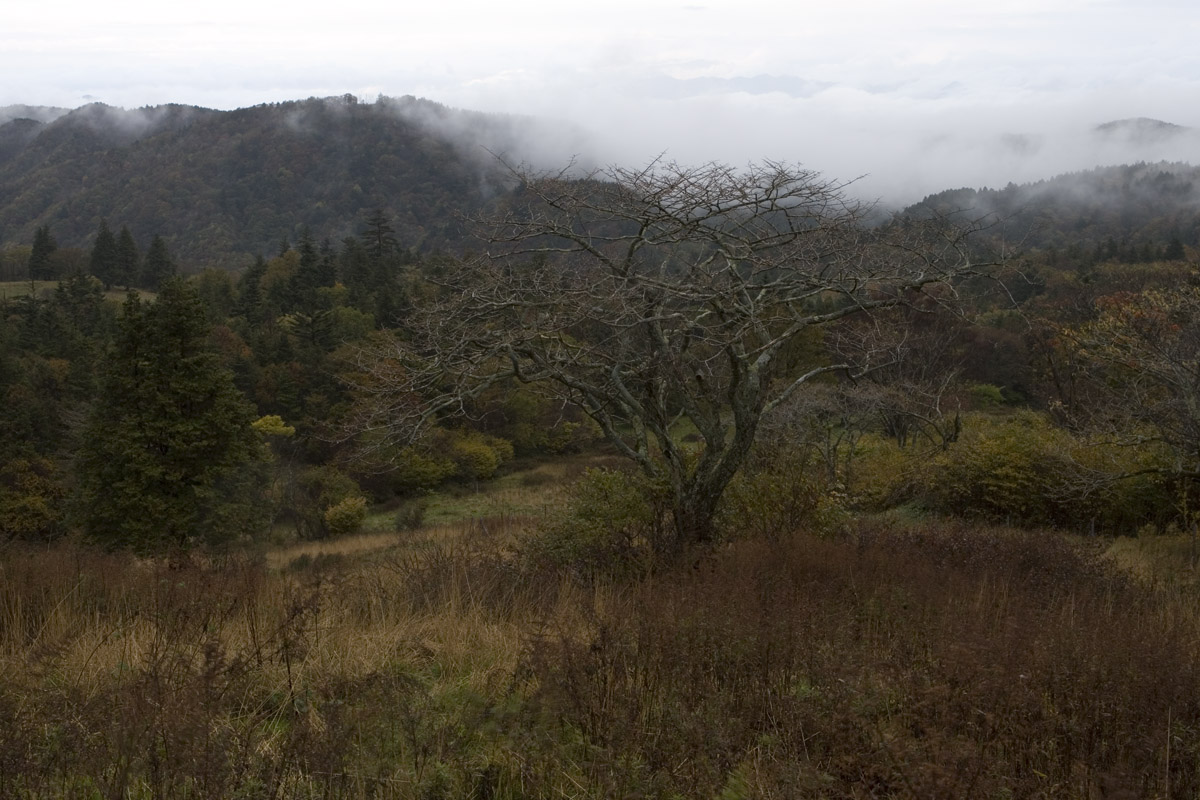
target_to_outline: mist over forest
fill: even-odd
[[[102,219],[137,230],[140,236],[161,235],[185,263],[197,266],[224,264],[236,268],[305,230],[317,240],[338,241],[355,233],[358,221],[377,208],[388,211],[405,246],[425,251],[462,246],[462,219],[510,188],[507,167],[525,165],[548,170],[570,168],[575,175],[608,163],[601,154],[615,151],[595,134],[551,119],[463,111],[412,97],[361,100],[348,95],[220,111],[176,104],[127,110],[97,103],[74,109],[26,106],[0,107],[0,243],[9,246],[30,243],[37,227],[51,226],[61,245],[85,247]],[[898,131],[894,152],[863,144],[862,163],[891,159],[894,166],[859,179],[853,166],[824,177],[847,182],[845,193],[873,205],[878,219],[910,206],[1001,215],[1009,237],[1042,244],[1038,231],[1048,215],[1083,219],[1073,235],[1090,245],[1109,236],[1133,240],[1179,237],[1187,244],[1196,244],[1194,169],[1182,155],[1196,151],[1200,134],[1190,128],[1149,119],[1128,119],[1037,134],[949,131],[944,136],[905,140]],[[914,166],[922,168],[920,180],[902,179]],[[853,149],[855,136],[829,134]],[[1171,180],[1161,193],[1149,182]],[[665,162],[677,157],[669,149],[658,157]]]

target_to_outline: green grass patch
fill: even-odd
[[[405,507],[415,503],[424,504],[423,526],[453,525],[484,517],[509,516],[534,517],[543,515],[547,509],[563,502],[563,492],[589,468],[607,466],[625,466],[626,461],[610,454],[593,453],[554,458],[549,460],[516,462],[502,475],[493,480],[456,485],[406,501]],[[364,531],[374,532],[396,530],[397,508],[375,509],[364,523]]]
[[[44,290],[53,291],[58,285],[58,281],[10,281],[0,282],[0,300],[14,299],[32,294],[41,294]]]
[[[39,296],[57,289],[60,281],[6,281],[0,282],[0,302],[26,296],[32,293]],[[104,292],[105,299],[118,303],[123,302],[128,292],[123,288],[113,288]],[[139,289],[134,289],[141,300],[153,300],[158,296],[155,292]]]

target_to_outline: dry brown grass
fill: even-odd
[[[1200,587],[1200,543],[1189,534],[1161,535],[1148,534],[1136,537],[1122,537],[1114,539],[1107,543],[1105,557],[1118,567],[1148,584],[1162,588],[1179,588],[1191,591]]]
[[[782,798],[805,797],[1193,797],[1200,793],[1200,617],[1194,593],[1148,588],[1115,572],[1088,546],[1055,536],[947,523],[860,522],[844,539],[745,540],[692,558],[641,581],[581,583],[520,559],[518,544],[530,521],[506,515],[462,525],[289,548],[266,558],[174,564],[106,554],[67,544],[0,552],[0,797],[657,797]]]
[[[1150,591],[1105,568],[1091,552],[1057,536],[932,523],[915,530],[863,524],[845,541],[800,538],[777,546],[754,540],[647,582],[592,618],[587,634],[564,630],[544,638],[534,655],[543,709],[583,731],[590,748],[578,751],[577,767],[595,797],[628,795],[748,798],[837,797],[1196,797],[1200,790],[1200,621],[1194,597]]]
[[[543,587],[518,591],[502,584],[511,572],[491,542],[511,534],[512,521],[425,535],[423,541],[397,548],[395,535],[290,549],[267,560],[290,568],[278,571],[250,561],[182,565],[139,560],[68,545],[45,548],[8,548],[0,565],[0,668],[11,678],[0,692],[0,728],[11,736],[0,743],[0,798],[14,792],[38,796],[78,793],[84,796],[219,796],[250,789],[267,796],[292,796],[344,773],[355,752],[354,733],[396,702],[433,703],[445,694],[465,691],[488,697],[509,690],[527,634],[542,605]],[[417,786],[422,779],[401,763],[371,786],[402,779]],[[453,716],[444,710],[429,715],[438,721]]]

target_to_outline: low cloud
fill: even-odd
[[[418,96],[458,108],[527,116],[546,120],[518,157],[545,163],[579,157],[599,163],[642,164],[661,155],[683,162],[788,160],[842,180],[860,178],[853,191],[896,206],[948,187],[1000,186],[1113,163],[1193,159],[1200,150],[1190,130],[1162,138],[1095,134],[1098,124],[1143,117],[1200,129],[1200,50],[1194,5],[1177,0],[1006,0],[970,7],[954,0],[915,0],[903,3],[856,0],[818,6],[757,0],[678,5],[618,0],[603,10],[564,7],[548,15],[540,4],[469,2],[386,7],[351,0],[334,15],[314,0],[304,0],[286,17],[223,0],[200,7],[165,8],[152,20],[106,7],[69,13],[67,0],[54,0],[58,24],[48,33],[42,7],[16,7],[0,37],[0,73],[22,77],[0,88],[0,102],[78,107],[84,95],[127,108],[175,102],[224,109],[317,96]]]

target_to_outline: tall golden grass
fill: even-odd
[[[171,563],[105,553],[70,543],[0,548],[0,797],[492,797],[913,797],[1192,797],[1200,794],[1200,625],[1195,594],[1185,586],[1156,587],[1114,568],[1098,548],[1049,534],[974,527],[951,522],[858,521],[842,536],[735,541],[635,580],[577,579],[521,557],[531,520],[504,516],[451,526],[297,546],[265,554]]]

